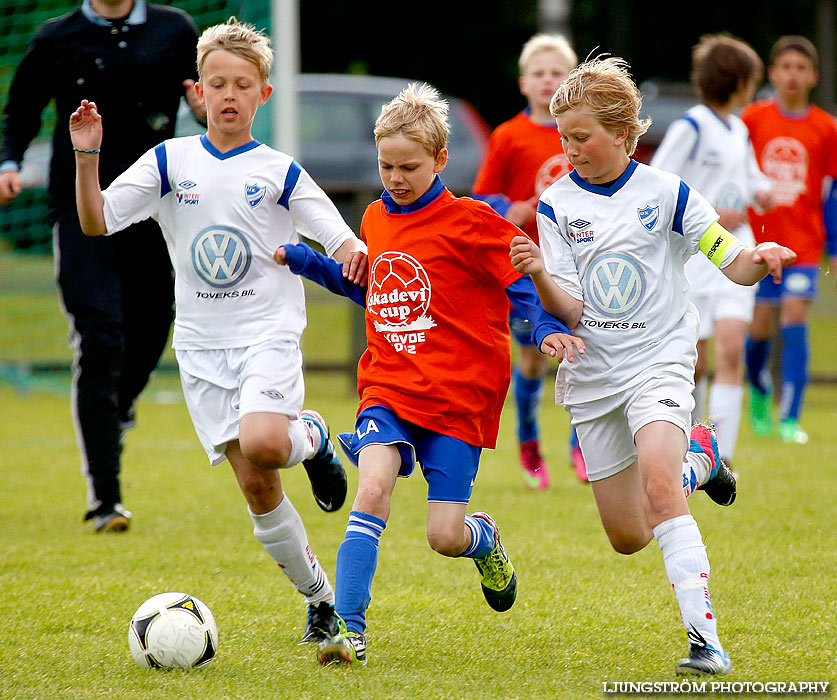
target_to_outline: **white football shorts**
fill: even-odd
[[[239,438],[239,422],[242,415],[259,412],[284,414],[293,419],[298,418],[304,399],[304,382],[302,370],[302,355],[298,344],[292,341],[269,340],[250,347],[206,350],[176,350],[185,400],[198,437],[213,466],[227,459],[225,453],[227,442]]]
[[[694,386],[692,369],[681,365],[654,365],[640,373],[628,388],[612,395],[592,401],[565,406],[571,417],[571,423],[576,428],[580,446],[587,466],[588,479],[592,482],[609,477],[630,466],[638,458],[634,436],[639,429],[652,422],[662,420],[678,425],[684,432],[684,453],[688,449],[691,426],[691,414],[694,404],[692,393]]]
[[[756,286],[748,286],[736,284],[721,274],[716,282],[717,288],[711,293],[697,293],[693,291],[689,297],[698,310],[699,314],[699,339],[704,340],[714,336],[714,325],[717,320],[726,319],[741,320],[748,324],[752,321],[755,300]]]

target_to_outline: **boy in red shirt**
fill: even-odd
[[[508,247],[520,230],[482,203],[452,196],[438,177],[447,161],[447,105],[430,86],[413,84],[383,108],[375,127],[379,170],[386,192],[369,206],[362,219],[361,236],[368,245],[368,289],[344,282],[340,266],[302,244],[280,247],[274,257],[278,262],[366,306],[367,349],[357,367],[360,403],[355,432],[340,435],[342,445],[359,469],[359,482],[344,540],[337,553],[336,608],[347,628],[319,646],[320,662],[366,663],[365,613],[371,598],[371,586],[377,563],[379,542],[390,514],[390,499],[398,476],[409,476],[418,463],[428,484],[427,538],[431,548],[445,556],[473,558],[480,574],[483,593],[491,608],[500,612],[510,609],[516,597],[516,576],[493,519],[485,513],[466,514],[482,447],[494,448],[510,373],[510,342],[507,314],[509,301],[521,307],[534,322],[539,345],[551,355],[571,359],[584,347],[562,324],[544,313],[530,278],[513,270]]]
[[[488,152],[473,188],[473,196],[490,204],[497,212],[522,229],[533,241],[538,241],[535,213],[539,195],[551,184],[572,169],[562,147],[561,136],[549,111],[552,96],[577,62],[576,54],[565,39],[560,35],[537,34],[524,44],[519,59],[519,88],[529,105],[514,117],[500,125],[491,135]],[[542,457],[539,441],[538,413],[542,391],[543,378],[548,369],[548,360],[531,341],[531,325],[513,306],[509,313],[509,322],[513,336],[519,345],[518,363],[513,372],[513,386],[517,416],[517,431],[525,483],[532,489],[546,489],[549,482],[548,471]],[[570,457],[580,480],[587,481],[586,469],[575,431],[570,428]]]
[[[776,92],[775,98],[752,103],[740,116],[748,128],[761,170],[770,178],[776,207],[762,213],[750,210],[750,221],[757,243],[770,239],[797,251],[797,263],[786,270],[781,283],[775,283],[769,276],[758,285],[754,314],[746,349],[747,374],[751,385],[750,417],[754,433],[763,435],[772,432],[771,382],[766,367],[771,338],[775,331],[775,311],[778,306],[783,350],[781,369],[781,400],[779,434],[784,442],[804,444],[808,439],[799,422],[808,375],[809,348],[807,318],[810,304],[817,294],[819,264],[823,256],[825,241],[823,214],[823,179],[837,176],[837,126],[833,117],[807,100],[817,81],[818,56],[814,45],[802,36],[784,36],[775,43],[770,56],[769,79]]]

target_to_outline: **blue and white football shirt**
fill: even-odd
[[[538,208],[538,226],[546,270],[563,290],[583,302],[583,313],[574,333],[585,341],[586,351],[572,363],[561,362],[556,383],[556,400],[566,403],[580,403],[608,396],[630,386],[640,371],[656,363],[682,364],[688,374],[693,371],[698,331],[697,311],[690,301],[683,263],[698,250],[701,237],[718,217],[707,201],[675,175],[632,161],[622,176],[609,187],[591,185],[573,171],[549,187],[541,196]],[[736,243],[725,258],[726,265],[739,253],[742,246]]]
[[[326,195],[291,157],[256,141],[222,154],[203,135],[168,140],[146,153],[104,191],[104,215],[109,235],[150,216],[160,223],[175,270],[176,315],[172,345],[178,350],[244,347],[269,338],[298,341],[306,323],[304,292],[301,279],[273,261],[272,254],[281,245],[298,242],[297,229],[321,244],[329,255],[354,235]]]
[[[697,190],[717,209],[731,209],[744,213],[753,202],[756,192],[769,190],[770,182],[759,168],[746,126],[736,115],[729,115],[725,121],[708,106],[700,104],[693,107],[670,125],[662,142],[652,158],[651,165],[677,174],[691,187]],[[685,268],[693,294],[711,294],[725,288],[726,280],[720,277],[721,273],[705,256],[699,255],[689,260]],[[745,245],[754,246],[754,236],[747,222],[732,231]]]

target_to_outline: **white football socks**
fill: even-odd
[[[311,458],[318,453],[322,446],[323,438],[320,432],[316,427],[301,419],[289,420],[289,429],[288,429],[291,448],[287,464],[283,465],[283,468],[291,467],[303,461]]]
[[[683,624],[687,631],[691,643],[702,646],[707,644],[719,652],[723,651],[717,633],[717,623],[712,609],[708,586],[710,567],[701,535],[696,522],[692,516],[688,514],[670,519],[659,524],[652,531],[662,551],[666,573],[675,593]]]
[[[283,500],[274,510],[264,514],[249,513],[254,524],[254,535],[298,591],[305,597],[305,602],[310,605],[324,601],[333,604],[334,594],[328,578],[309,545],[303,522],[285,493]]]
[[[725,462],[731,462],[738,436],[742,412],[743,396],[744,391],[742,385],[734,385],[713,383],[709,393],[709,417],[715,426],[720,456]]]

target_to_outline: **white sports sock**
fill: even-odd
[[[283,468],[291,467],[314,456],[320,450],[322,443],[322,436],[319,430],[310,426],[307,421],[297,419],[289,421],[289,436],[291,444],[291,448],[287,464],[283,465]]]
[[[286,494],[282,501],[274,510],[264,514],[249,513],[254,524],[254,535],[298,591],[305,597],[305,602],[310,605],[324,601],[334,604],[334,594],[328,578],[309,545],[303,522]]]
[[[696,522],[692,516],[687,514],[664,521],[652,530],[662,551],[666,573],[675,593],[683,624],[687,631],[691,643],[708,644],[719,652],[723,651],[717,633],[717,623],[712,609],[708,586],[710,567],[701,535]]]
[[[692,411],[692,423],[702,422],[706,415],[708,379],[704,376],[696,382],[693,394],[695,405]]]
[[[742,412],[743,394],[743,387],[739,385],[719,384],[713,383],[709,395],[709,412],[710,418],[715,425],[720,455],[724,461],[731,461],[737,441]]]
[[[691,494],[699,485],[704,484],[708,481],[711,473],[711,462],[710,457],[703,452],[698,453],[687,451],[683,458],[684,490],[685,496],[688,498]]]

